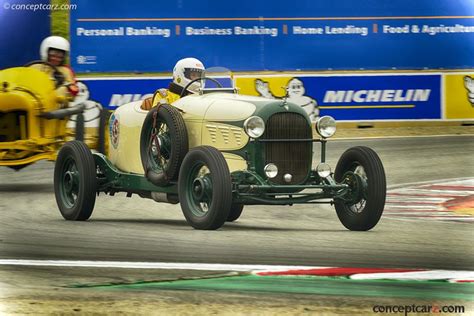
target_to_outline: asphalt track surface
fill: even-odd
[[[342,227],[332,206],[297,205],[292,207],[255,206],[247,207],[238,222],[227,224],[218,231],[200,231],[192,229],[186,222],[178,205],[161,204],[137,197],[127,198],[122,193],[113,197],[101,195],[97,200],[93,215],[88,222],[73,222],[63,220],[56,206],[53,188],[53,162],[40,162],[18,172],[0,167],[0,259],[100,260],[125,261],[303,265],[322,266],[419,268],[472,270],[474,266],[473,230],[472,223],[393,219],[383,217],[377,226],[370,232],[351,232]],[[380,156],[384,164],[389,187],[422,181],[474,177],[474,140],[472,136],[447,136],[443,137],[425,137],[331,141],[328,146],[328,162],[334,167],[340,154],[350,146],[363,145],[373,148]]]

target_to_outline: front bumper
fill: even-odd
[[[327,203],[333,203],[334,199],[344,199],[346,195],[350,192],[350,188],[348,184],[337,184],[333,179],[331,175],[330,177],[323,179],[318,183],[313,183],[298,185],[277,185],[261,183],[262,184],[235,184],[233,190],[233,202],[239,204],[243,204],[247,205],[252,204],[285,205],[312,203],[314,204]],[[312,172],[310,179],[315,179],[315,173]]]

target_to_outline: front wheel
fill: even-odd
[[[381,161],[377,154],[370,148],[361,146],[357,146],[346,150],[339,159],[335,172],[335,180],[339,183],[345,183],[349,185],[350,191],[341,199],[335,199],[335,206],[338,217],[343,225],[350,230],[357,231],[367,231],[374,227],[378,222],[383,212],[386,196],[386,179],[384,169]]]
[[[237,220],[241,215],[244,207],[242,204],[232,204],[231,209],[228,216],[226,221],[229,222],[233,222]]]
[[[232,206],[232,184],[229,169],[225,159],[221,152],[213,147],[207,146],[200,146],[192,149],[185,157],[181,166],[178,183],[179,199],[183,213],[188,223],[193,227],[197,229],[208,230],[214,230],[219,228],[224,224],[228,217]]]
[[[59,152],[56,162],[54,172],[54,185],[56,201],[62,216],[67,220],[87,220],[91,215],[95,204],[97,188],[96,171],[96,166],[91,151],[83,142],[77,141],[66,142]]]

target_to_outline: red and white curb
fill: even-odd
[[[297,269],[282,271],[283,270],[269,271],[260,271],[253,273],[260,276],[311,276],[334,277],[345,277],[356,280],[385,280],[438,281],[447,281],[453,283],[470,283],[474,282],[474,271],[439,270],[404,269],[369,268],[344,268],[317,267],[308,269]]]
[[[249,272],[255,275],[264,276],[314,276],[337,277],[347,277],[351,279],[366,280],[388,279],[393,280],[441,280],[459,283],[469,283],[474,282],[474,271],[440,270],[413,269],[363,268],[326,267],[308,266],[271,265],[239,264],[201,263],[145,262],[107,261],[85,261],[63,260],[38,260],[16,259],[0,259],[0,266],[26,266],[49,267],[100,268],[152,269],[165,270],[195,270]]]
[[[388,190],[386,203],[383,216],[388,218],[403,219],[416,219],[446,221],[465,222],[474,222],[474,179],[471,178],[467,179],[463,179],[410,185],[405,187]]]

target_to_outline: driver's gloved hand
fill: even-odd
[[[53,75],[54,78],[57,83],[57,86],[62,86],[65,81],[65,77],[61,72],[57,71],[58,72],[54,72]]]
[[[152,107],[153,106],[152,103],[152,97],[148,97],[150,98],[147,98],[142,101],[141,108],[142,110],[149,111]]]

